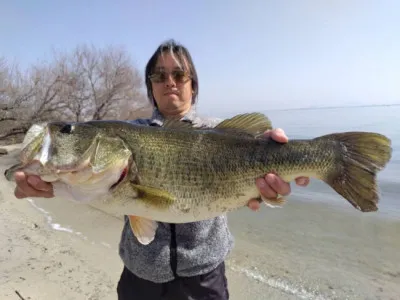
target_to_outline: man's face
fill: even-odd
[[[173,116],[185,112],[190,109],[192,102],[193,91],[192,91],[190,74],[184,70],[189,70],[186,59],[184,62],[185,66],[182,66],[177,57],[169,53],[165,53],[159,56],[156,65],[154,72],[150,76],[152,84],[152,92],[160,112],[166,116]]]

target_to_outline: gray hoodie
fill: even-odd
[[[228,228],[227,219],[226,214],[209,220],[182,224],[159,223],[154,241],[148,245],[143,245],[138,242],[131,230],[127,216],[125,222],[120,242],[119,253],[124,265],[133,273],[139,277],[153,282],[160,283],[173,280],[177,276],[192,276],[204,274],[211,271],[223,262],[233,247],[233,238]],[[191,122],[196,126],[200,126],[215,127],[221,120],[213,118],[202,118],[197,115],[194,108],[181,120]],[[139,119],[131,122],[133,123],[151,126],[162,126],[164,118],[156,108],[150,119]]]

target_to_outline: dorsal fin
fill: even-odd
[[[272,124],[268,117],[261,113],[246,113],[244,114],[240,114],[233,117],[225,120],[218,124],[215,128],[217,130],[241,134],[247,134],[252,136],[256,138],[263,135],[264,132],[272,129]]]
[[[176,129],[208,130],[214,131],[218,131],[224,133],[232,134],[257,138],[263,135],[265,131],[272,129],[272,124],[268,117],[261,113],[243,113],[235,116],[229,119],[223,121],[213,128],[206,128],[203,126],[194,126],[191,122],[181,121],[177,119],[166,119],[162,126],[163,128]]]

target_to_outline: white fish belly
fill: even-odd
[[[227,199],[218,199],[209,204],[201,205],[191,205],[191,201],[187,201],[188,205],[183,206],[178,204],[173,204],[169,207],[164,209],[152,206],[140,200],[130,199],[122,199],[114,200],[110,198],[93,200],[89,204],[94,207],[112,215],[120,217],[124,215],[132,215],[167,223],[185,223],[210,219],[224,214],[230,211],[238,209],[247,205],[248,201],[259,196],[259,191],[255,187],[244,192],[240,197]],[[179,202],[184,202],[184,199]]]

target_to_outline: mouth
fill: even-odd
[[[180,93],[177,91],[169,91],[164,93],[165,96],[173,95],[177,95]]]

